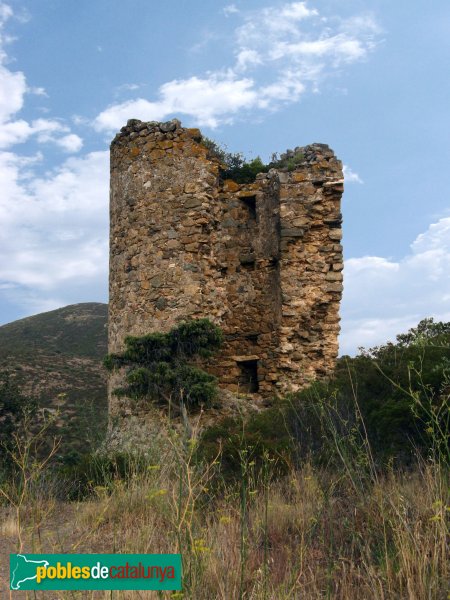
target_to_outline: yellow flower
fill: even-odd
[[[441,515],[437,514],[435,515],[429,519],[430,521],[434,522],[438,522],[442,520],[442,519]]]
[[[203,553],[210,552],[212,548],[207,547],[205,544],[205,540],[201,539],[197,539],[195,540],[194,541],[194,552],[197,553]]]
[[[154,491],[147,496],[148,500],[151,500],[159,496],[161,496],[167,494],[167,489],[160,489]]]

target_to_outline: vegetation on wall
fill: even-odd
[[[135,400],[145,400],[174,407],[208,405],[213,401],[217,393],[217,379],[192,363],[197,357],[206,358],[219,348],[222,342],[222,331],[207,319],[199,319],[182,322],[167,333],[154,333],[139,337],[128,336],[125,340],[126,349],[123,353],[107,355],[104,364],[109,371],[125,367],[126,371],[126,385],[114,391],[119,396],[126,396]]]
[[[208,150],[209,158],[213,157],[219,159],[222,165],[221,172],[222,179],[231,179],[237,183],[243,184],[254,182],[258,174],[268,172],[271,168],[284,169],[291,171],[305,158],[301,152],[295,152],[291,155],[280,158],[274,153],[270,162],[265,164],[259,156],[254,159],[247,161],[242,153],[230,153],[216,142],[206,137],[202,137],[202,143]]]

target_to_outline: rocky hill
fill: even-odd
[[[41,407],[56,411],[58,432],[62,437],[62,451],[66,452],[73,449],[82,449],[104,431],[107,412],[106,376],[101,362],[107,351],[107,305],[99,303],[84,303],[69,306],[16,321],[0,327],[0,370],[8,370],[15,375],[24,392],[37,397]]]

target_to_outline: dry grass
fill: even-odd
[[[22,507],[20,536],[15,514],[5,508],[1,528],[4,543],[12,553],[20,541],[26,550],[38,552],[94,552],[139,553],[182,552],[184,567],[184,594],[140,592],[64,592],[30,595],[29,598],[87,599],[190,598],[197,600],[273,600],[330,598],[344,600],[393,599],[426,600],[447,598],[448,570],[446,558],[448,500],[445,475],[439,465],[421,462],[414,472],[391,473],[375,481],[367,480],[364,490],[357,490],[345,474],[316,469],[309,465],[291,472],[281,480],[256,479],[249,470],[244,482],[233,486],[223,485],[213,494],[212,467],[201,471],[192,464],[192,451],[172,439],[159,465],[150,465],[146,472],[134,473],[126,482],[117,478],[96,489],[96,497],[88,501],[69,504],[50,504],[42,511],[42,498],[35,508],[26,503]]]
[[[16,515],[12,512],[8,510],[4,510],[0,522],[0,536],[8,538],[17,538],[19,534],[19,524]]]

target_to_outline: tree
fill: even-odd
[[[334,379],[341,396],[351,398],[355,389],[374,447],[387,451],[404,451],[406,440],[412,441],[415,446],[428,448],[438,440],[445,445],[445,435],[450,425],[449,401],[450,387],[450,323],[434,322],[432,318],[422,320],[416,327],[403,334],[398,335],[395,343],[390,342],[363,352],[355,358],[343,357],[338,362]],[[348,380],[351,373],[352,381]]]
[[[135,400],[143,400],[176,407],[206,405],[210,404],[217,395],[217,379],[203,370],[198,365],[192,364],[198,357],[207,358],[220,347],[222,340],[222,331],[207,319],[200,319],[182,322],[167,333],[153,333],[140,337],[125,337],[125,349],[123,353],[110,354],[106,357],[104,364],[109,371],[125,368],[126,385],[113,391],[117,396],[126,396]]]

